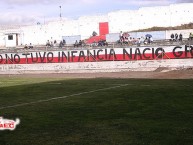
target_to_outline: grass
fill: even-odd
[[[74,79],[70,80],[37,78],[39,79],[1,78],[0,91],[0,107],[5,106],[57,97],[67,96],[83,92],[116,86],[123,84],[129,84],[126,86],[113,89],[103,90],[56,100],[12,108],[4,109],[0,109],[0,116],[10,119],[20,118],[21,122],[14,131],[0,131],[0,145],[23,145],[27,144],[42,145],[117,145],[185,145],[191,145],[193,141],[193,128],[192,124],[193,120],[193,80],[159,80],[137,79]]]

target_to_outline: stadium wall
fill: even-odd
[[[167,71],[193,68],[193,59],[170,59],[164,60],[149,60],[129,61],[117,61],[103,62],[99,62],[71,63],[62,63],[42,64],[18,64],[0,65],[0,74],[27,74],[46,73],[90,73],[109,72],[113,72],[134,71],[155,71],[161,68],[162,71]]]
[[[0,54],[0,74],[12,74],[35,73],[81,73],[110,72],[133,71],[155,71],[161,67],[165,71],[188,68],[193,68],[193,45],[183,45],[181,46],[170,46],[151,48],[147,47],[131,48],[114,48],[94,49],[90,50],[86,49],[82,50],[73,50],[57,51],[33,52],[35,51],[29,52],[31,51],[20,53],[8,53]]]
[[[84,49],[56,50],[44,50],[40,51],[36,50],[21,51],[17,52],[12,51],[2,52],[0,55],[0,65],[7,64],[24,64],[45,63],[61,63],[82,62],[82,63],[89,62],[114,61],[130,61],[145,60],[166,59],[186,59],[193,58],[193,46],[191,45],[178,45],[176,46],[160,46],[152,47],[148,46],[138,47],[128,48],[130,47],[124,48],[100,48],[90,49],[82,48]]]

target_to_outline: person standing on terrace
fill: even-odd
[[[182,41],[183,37],[181,33],[180,33],[179,37],[179,41]]]
[[[49,40],[47,40],[46,45],[47,46],[49,46],[50,48],[51,45]]]
[[[171,37],[171,41],[174,41],[174,34],[172,33],[170,37]]]
[[[76,40],[74,44],[74,47],[78,47],[79,45],[78,41]]]
[[[189,40],[193,40],[193,34],[191,32],[189,35]]]
[[[119,34],[119,39],[122,40],[123,38],[123,32],[121,30]]]

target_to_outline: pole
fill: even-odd
[[[60,21],[62,16],[61,13],[61,6],[59,6],[60,10]]]

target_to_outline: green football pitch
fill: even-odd
[[[0,116],[7,119],[20,119],[20,123],[14,131],[5,130],[0,132],[0,145],[193,145],[193,80],[176,80],[132,79],[107,79],[103,78],[89,79],[36,78],[0,77]]]

